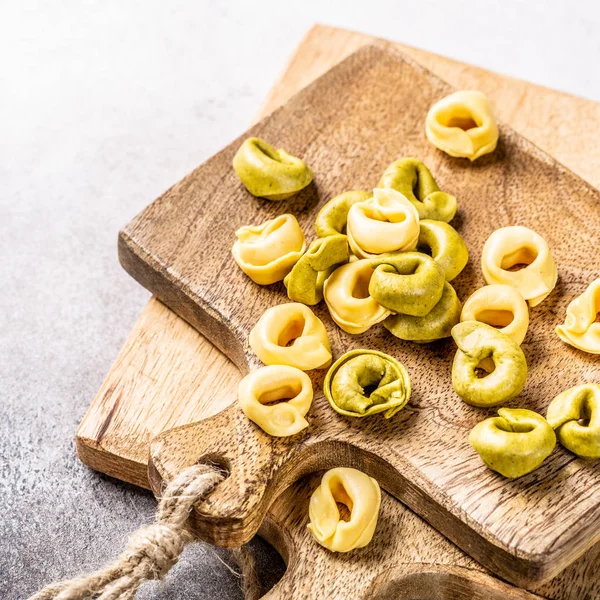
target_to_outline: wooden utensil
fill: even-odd
[[[147,471],[148,444],[153,435],[167,428],[196,420],[218,411],[232,398],[240,376],[236,368],[204,338],[157,300],[153,298],[147,305],[78,430],[77,447],[81,459],[94,469],[148,488]],[[595,168],[600,158],[600,148],[595,141],[600,130],[600,105],[415,50],[404,47],[403,49],[459,87],[482,89],[493,99],[496,113],[592,182],[600,176]],[[309,34],[290,63],[283,79],[274,89],[264,107],[265,112],[286,100],[293,92],[352,51],[373,40],[367,36],[317,25]],[[598,552],[596,547],[538,591],[553,598],[597,598],[600,592],[595,574]],[[416,539],[430,540],[431,535],[444,539],[399,503],[391,501],[397,512],[389,518],[404,532],[405,547],[410,548]],[[276,538],[287,539],[295,524],[286,502],[278,517],[279,504],[277,500],[269,512],[284,523],[285,535],[267,536],[289,560],[289,569],[280,585],[284,585],[295,563],[302,567],[303,560],[293,558],[300,551],[297,545],[285,551]],[[428,555],[421,546],[409,560],[444,562],[440,546],[431,543],[433,551]],[[365,577],[375,568],[370,561],[352,560],[352,571],[358,580]],[[306,488],[303,482],[288,490],[290,494]],[[546,125],[553,122],[561,133],[560,138]],[[402,524],[408,515],[415,521],[412,528]],[[449,557],[463,556],[453,545],[444,543],[456,553]],[[311,541],[305,552],[310,556],[315,550]],[[261,534],[265,535],[271,519],[267,518]],[[335,579],[328,580],[319,588],[328,590],[327,581],[335,585]],[[425,583],[423,593],[434,594]],[[386,553],[382,551],[374,553],[378,559]],[[322,575],[331,572],[324,566]],[[470,568],[478,568],[471,560]],[[377,536],[371,545],[378,545]]]
[[[122,265],[139,281],[222,349],[242,371],[260,365],[248,346],[247,335],[266,308],[287,300],[282,287],[261,288],[250,282],[229,257],[234,231],[243,224],[262,222],[284,212],[294,212],[306,232],[311,230],[317,210],[327,199],[347,189],[370,189],[390,162],[402,156],[418,156],[433,169],[441,188],[457,195],[461,208],[456,223],[475,258],[456,282],[461,298],[483,284],[476,262],[482,244],[496,227],[512,224],[528,225],[547,238],[560,269],[561,280],[553,296],[533,312],[529,337],[524,346],[530,366],[529,384],[517,405],[543,412],[550,399],[564,388],[599,376],[595,361],[557,342],[553,329],[567,304],[596,274],[593,250],[598,233],[599,193],[504,125],[497,151],[471,165],[439,153],[424,139],[423,124],[428,108],[452,89],[385,43],[362,48],[164,194],[122,231],[119,246]],[[462,403],[452,391],[449,374],[454,348],[449,340],[423,347],[397,341],[379,326],[359,337],[349,336],[333,326],[323,305],[315,311],[327,323],[335,357],[352,348],[367,347],[390,353],[404,361],[415,384],[411,406],[393,419],[348,419],[334,413],[320,395],[309,413],[310,428],[304,436],[274,440],[262,433],[234,405],[212,419],[161,434],[151,448],[151,480],[155,490],[186,466],[207,458],[226,464],[231,476],[194,512],[201,536],[220,545],[240,545],[255,534],[272,499],[301,475],[335,465],[354,466],[374,476],[386,488],[490,570],[518,585],[539,583],[556,575],[600,538],[600,470],[559,450],[536,472],[511,482],[486,469],[466,441],[469,430],[487,414]],[[231,170],[231,159],[243,139],[253,134],[303,157],[317,174],[316,183],[287,202],[272,203],[251,198]],[[320,374],[313,375],[316,390],[321,388]]]

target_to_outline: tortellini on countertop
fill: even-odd
[[[362,333],[383,320],[390,315],[390,311],[379,304],[369,293],[369,285],[374,272],[368,259],[364,259],[348,263],[336,269],[325,282],[323,291],[324,298],[332,318],[339,327],[348,333],[355,334]]]
[[[489,284],[507,284],[517,288],[525,300],[533,307],[541,303],[555,287],[558,277],[556,265],[552,257],[547,243],[544,238],[532,230],[522,226],[511,226],[498,229],[492,233],[485,243],[482,252],[481,262],[484,279]]]
[[[310,408],[313,397],[313,390],[310,378],[307,374],[297,368],[285,365],[269,365],[252,372],[242,379],[238,388],[238,400],[245,415],[269,435],[281,437],[294,435],[309,426],[305,416]]]
[[[525,357],[519,345],[509,337],[489,325],[476,321],[465,321],[455,326],[452,331],[452,335],[458,347],[453,363],[452,372],[452,383],[455,391],[468,405],[483,407],[491,407],[516,397],[524,388],[527,375],[527,365]],[[494,364],[494,370],[482,377],[478,376],[477,369],[482,369],[481,362],[490,358]]]
[[[246,188],[252,195],[275,201],[283,200],[289,198],[310,184],[313,179],[313,172],[302,160],[289,154],[283,149],[276,149],[266,142],[254,137],[245,140],[238,150],[233,160],[233,166],[236,173]]]
[[[288,365],[305,371],[315,369],[327,368],[331,364],[332,356],[328,336],[325,327],[311,309],[300,303],[287,303],[271,307],[266,310],[250,333],[249,344],[254,352],[265,365]]]
[[[571,302],[567,308],[565,322],[556,328],[556,332],[562,341],[578,349],[591,354],[600,354],[600,322],[598,322],[598,316],[600,312],[600,277],[590,283],[585,291]]]
[[[328,471],[324,475],[320,484],[311,496],[309,507],[309,523],[308,528],[318,543],[333,552],[346,552],[366,546],[372,539],[377,524],[381,499],[381,492],[377,481],[357,469],[339,467]],[[350,513],[350,518],[346,521],[341,518],[337,503],[344,504]]]
[[[296,218],[290,214],[283,214],[260,225],[251,225],[242,227],[236,231],[237,240],[234,244],[232,250],[234,259],[240,268],[256,283],[262,285],[268,285],[282,280],[289,272],[305,251],[305,238]]]
[[[498,416],[486,419],[475,426],[470,433],[468,440],[489,468],[508,478],[515,478],[520,477],[537,469],[552,451],[556,444],[556,437],[552,428],[544,417],[530,410],[502,408],[498,410]]]
[[[354,203],[350,208],[347,217],[347,232],[349,244],[352,251],[359,259],[390,252],[413,250],[416,247],[419,235],[419,216],[415,207],[399,192],[393,189],[375,188],[373,192],[373,197],[361,202]]]
[[[445,278],[449,282],[456,278],[467,265],[469,256],[467,247],[459,233],[451,226],[443,221],[427,220],[421,220],[417,251],[430,255],[440,266],[444,272]]]
[[[384,353],[373,350],[360,349],[348,352],[338,359],[327,372],[324,383],[324,394],[335,411],[346,416],[355,417],[364,417],[383,412],[386,419],[391,418],[409,402],[411,393],[411,381],[405,368],[399,361]]]
[[[325,237],[340,234],[346,234],[347,230],[347,221],[348,213],[352,205],[356,203],[365,201],[372,197],[372,192],[357,190],[353,190],[345,192],[334,197],[323,206],[317,215],[315,225],[316,232],[319,237]]]
[[[563,392],[553,399],[547,410],[546,419],[555,431],[559,441],[563,446],[578,456],[593,459],[600,458],[600,385],[595,383],[589,383],[576,386]]]
[[[498,128],[487,97],[479,91],[463,90],[449,95],[434,104],[427,114],[425,126],[427,138],[437,148],[454,157],[464,157],[473,161],[483,155],[493,152],[496,148],[499,136]]]
[[[418,211],[419,218],[447,222],[451,221],[457,210],[457,199],[452,195],[441,191],[427,166],[421,161],[415,158],[407,157],[398,160],[389,165],[382,176],[378,184],[378,188],[391,188],[396,190],[409,200]]]

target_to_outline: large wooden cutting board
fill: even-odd
[[[78,452],[84,462],[94,468],[129,482],[148,487],[147,462],[148,445],[152,436],[166,428],[187,423],[216,412],[231,400],[240,375],[236,368],[197,332],[153,298],[143,312],[78,430],[77,441]],[[600,147],[596,142],[600,127],[600,105],[412,49],[404,49],[457,86],[478,88],[487,92],[494,102],[498,114],[593,183],[600,184],[600,174],[595,167],[600,159]],[[290,63],[282,80],[274,89],[264,107],[264,113],[272,109],[337,61],[373,39],[367,36],[317,25],[307,36]],[[595,575],[598,551],[593,550],[539,591],[553,598],[597,598],[600,594]],[[395,501],[389,501],[395,512],[389,518],[407,538],[428,540],[438,534]],[[432,543],[429,554],[421,548],[412,556],[412,560],[446,562],[438,544]],[[295,523],[286,511],[278,516],[279,501],[270,510],[288,531]],[[374,566],[367,560],[353,561],[352,569],[360,579],[360,571],[371,572]],[[296,553],[279,546],[285,556],[294,557]],[[416,522],[408,528],[403,525],[405,518]],[[375,554],[378,563],[385,554],[384,550]],[[409,561],[410,556],[402,555],[402,561]],[[307,555],[314,550],[311,543]]]
[[[455,282],[461,299],[484,284],[476,260],[486,239],[497,227],[517,224],[532,227],[547,239],[559,266],[560,280],[554,295],[533,311],[529,335],[524,345],[529,365],[529,386],[514,404],[543,413],[551,398],[568,386],[600,378],[596,360],[558,342],[553,330],[566,306],[597,274],[595,249],[600,228],[600,193],[505,125],[496,152],[474,163],[449,157],[433,148],[422,132],[429,107],[453,89],[389,45],[380,42],[357,51],[156,200],[121,232],[119,248],[122,265],[143,285],[204,334],[244,372],[261,365],[247,344],[250,331],[267,308],[288,300],[282,285],[261,288],[248,279],[230,258],[235,229],[247,223],[259,223],[284,212],[293,212],[309,237],[317,211],[329,199],[347,189],[372,189],[388,164],[401,156],[418,156],[433,169],[441,188],[458,196],[460,207],[455,223],[473,254],[470,265]],[[229,477],[195,512],[197,528],[205,539],[224,546],[242,544],[256,533],[272,500],[297,478],[312,471],[342,464],[359,468],[371,474],[387,489],[490,570],[521,586],[550,579],[600,539],[600,468],[559,449],[536,472],[512,482],[487,469],[467,441],[469,429],[490,413],[465,405],[452,390],[450,372],[455,348],[450,340],[424,346],[400,342],[379,325],[361,336],[347,335],[333,324],[323,304],[314,309],[328,327],[334,356],[364,346],[394,355],[406,365],[414,384],[411,405],[393,419],[349,419],[334,412],[318,392],[309,415],[310,428],[294,438],[274,439],[264,434],[234,405],[213,418],[160,435],[151,448],[154,490],[187,466],[207,456],[228,465]],[[231,168],[231,161],[242,140],[254,134],[303,157],[316,173],[315,183],[289,201],[275,203],[258,200],[249,195]],[[312,373],[315,390],[322,387],[322,372]]]

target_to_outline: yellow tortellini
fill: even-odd
[[[377,323],[382,322],[391,312],[382,306],[369,295],[369,284],[374,272],[368,259],[354,261],[340,267],[333,272],[325,282],[323,291],[326,304],[333,320],[347,333],[356,334],[362,333]]]
[[[257,284],[266,285],[282,280],[289,272],[302,255],[306,247],[303,233],[295,217],[290,214],[284,214],[257,226],[253,225],[242,227],[236,231],[237,240],[234,244],[232,250],[234,259],[240,268]]]
[[[360,471],[350,468],[335,468],[326,472],[319,486],[312,494],[309,506],[309,529],[317,542],[329,550],[335,552],[345,552],[366,546],[371,540],[376,529],[381,499],[381,492],[377,481]],[[341,519],[337,503],[344,504],[350,513],[349,521]]]
[[[456,92],[435,103],[430,109],[426,118],[426,135],[430,142],[439,149],[454,157],[464,157],[473,161],[483,155],[493,152],[497,145],[499,135],[498,128],[487,97],[482,92],[465,90]]]
[[[556,328],[556,332],[561,340],[583,351],[593,354],[600,354],[600,322],[598,322],[598,316],[600,312],[600,278],[593,281],[588,287],[585,292],[571,302],[567,308],[567,314],[565,322]]]
[[[373,197],[365,201],[356,203],[351,206],[347,216],[347,232],[349,245],[353,253],[360,258],[365,258],[389,252],[412,250],[416,247],[419,235],[419,218],[417,210],[402,194],[393,189],[376,188],[373,192]]]
[[[428,343],[450,336],[453,327],[459,322],[462,306],[454,289],[450,283],[444,281],[444,289],[440,300],[428,314],[422,317],[400,314],[391,315],[382,323],[390,332],[399,339],[421,343]]]
[[[486,419],[475,426],[469,436],[469,441],[488,467],[506,477],[511,478],[520,477],[537,469],[552,451],[556,444],[556,437],[552,428],[542,416],[530,410],[502,408],[497,411],[499,416]]]
[[[600,457],[600,384],[590,383],[570,388],[557,396],[548,407],[546,419],[555,431],[559,441],[564,447],[580,457],[596,459]]]
[[[233,166],[236,173],[246,188],[252,195],[275,201],[287,199],[306,187],[312,182],[313,174],[310,168],[300,159],[289,154],[282,149],[277,150],[266,142],[255,137],[245,140],[238,150],[233,160]]]
[[[450,283],[465,268],[469,257],[467,248],[462,238],[454,228],[445,222],[430,220],[422,220],[420,223],[420,232],[418,242],[417,251],[429,254],[440,266],[444,272],[446,280]]]
[[[370,295],[381,305],[393,312],[420,317],[425,317],[437,304],[443,295],[445,279],[443,270],[430,256],[416,252],[401,253],[384,255],[370,261],[370,265],[374,271],[369,283],[368,290]]]
[[[297,368],[285,365],[269,365],[252,372],[241,380],[238,390],[238,400],[245,415],[269,435],[281,437],[294,435],[308,426],[305,416],[310,408],[313,397],[312,383],[308,375]],[[286,399],[276,404],[272,403]]]
[[[404,366],[394,358],[382,352],[361,349],[348,352],[338,359],[329,369],[324,382],[324,394],[335,411],[346,416],[355,417],[364,417],[383,412],[386,419],[391,418],[408,403],[411,393],[411,385],[409,376]]]
[[[481,261],[484,279],[489,284],[507,284],[517,288],[525,300],[533,307],[541,303],[555,287],[558,276],[556,265],[552,257],[547,243],[540,235],[530,229],[520,226],[512,226],[499,229],[493,232],[485,243],[483,248]]]
[[[323,286],[325,281],[334,270],[340,265],[348,262],[349,256],[347,239],[345,235],[337,234],[315,240],[310,246],[306,252],[298,261],[284,280],[288,295],[291,300],[309,305],[318,304],[323,298]]]
[[[388,166],[377,187],[395,189],[410,201],[417,210],[420,218],[445,222],[451,221],[457,211],[457,202],[455,197],[450,194],[441,191],[427,166],[420,160],[408,157],[400,159]]]
[[[372,192],[353,190],[341,194],[333,198],[322,207],[317,216],[315,224],[316,233],[320,237],[325,237],[340,234],[346,234],[348,213],[352,205],[358,202],[362,202],[372,197]]]
[[[275,306],[267,309],[252,330],[249,337],[249,344],[254,352],[265,365],[287,365],[295,367],[304,371],[308,370],[326,368],[330,365],[332,357],[328,336],[324,325],[308,307],[300,303],[288,303]]]
[[[527,303],[516,288],[506,284],[492,284],[478,289],[466,300],[460,317],[460,321],[478,321],[495,327],[520,345],[524,339],[529,325],[529,311]]]
[[[510,338],[493,327],[477,321],[465,321],[455,326],[451,333],[458,347],[452,367],[452,382],[455,392],[468,404],[481,407],[490,407],[509,400],[520,394],[525,385],[527,374],[527,366],[525,357],[519,345]],[[481,362],[490,358],[494,364],[493,371],[482,377],[478,376],[477,369],[482,368]]]

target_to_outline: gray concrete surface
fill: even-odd
[[[44,583],[99,566],[116,555],[130,531],[152,519],[155,503],[149,494],[89,471],[76,458],[73,440],[75,429],[148,296],[120,269],[116,256],[116,231],[151,200],[245,128],[299,39],[313,22],[325,22],[373,33],[599,100],[600,82],[596,66],[600,57],[599,16],[596,1],[562,2],[453,2],[347,1],[257,2],[157,1],[5,0],[0,3],[0,497],[0,599],[25,598]],[[238,580],[222,562],[227,556],[201,544],[188,552],[164,583],[145,586],[140,598],[241,598]],[[282,562],[264,543],[257,543],[260,571],[268,587],[282,572]]]

